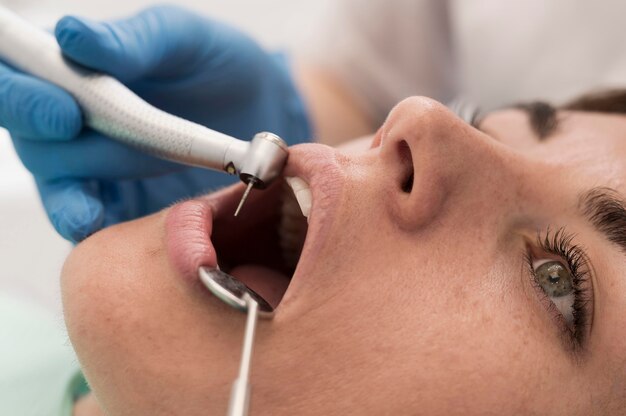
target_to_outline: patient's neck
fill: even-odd
[[[93,393],[89,393],[78,400],[75,405],[73,412],[73,416],[105,416],[105,413],[101,409]]]

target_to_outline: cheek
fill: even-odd
[[[321,305],[312,316],[310,309],[300,311],[302,317],[298,323],[310,333],[320,333],[319,323],[324,322],[323,345],[333,345],[333,351],[325,351],[313,368],[321,368],[331,362],[338,366],[337,371],[360,376],[350,380],[352,389],[367,392],[365,400],[375,407],[396,392],[405,392],[393,402],[398,415],[411,409],[429,414],[456,414],[461,407],[469,414],[481,414],[486,408],[502,414],[546,413],[557,396],[561,409],[575,407],[577,392],[576,375],[561,345],[555,342],[555,335],[537,315],[536,306],[526,300],[518,270],[513,273],[510,258],[502,265],[486,262],[485,257],[473,261],[452,243],[424,237],[418,240],[402,235],[379,219],[372,227],[359,220],[361,227],[358,232],[348,230],[346,236],[361,236],[338,244],[334,255],[327,253],[334,265],[331,279],[319,286],[316,298]],[[315,276],[321,282],[327,276]]]
[[[208,294],[196,287],[180,287],[181,279],[177,279],[163,250],[163,216],[159,215],[109,228],[91,237],[76,248],[65,264],[63,274],[63,293],[64,311],[70,337],[86,375],[100,402],[110,414],[154,414],[156,408],[167,414],[198,414],[199,408],[211,414],[223,413],[229,384],[224,374],[236,374],[236,360],[216,360],[212,357],[228,357],[240,342],[242,318],[217,302],[207,301]],[[222,342],[213,342],[218,336]]]

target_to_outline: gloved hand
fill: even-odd
[[[250,140],[258,131],[272,131],[291,144],[310,138],[310,130],[305,109],[291,78],[284,56],[267,54],[251,39],[234,29],[177,7],[161,6],[148,9],[129,19],[105,23],[70,17],[61,18],[54,33],[65,55],[84,66],[113,75],[150,103],[164,110],[241,139]],[[0,125],[10,130],[16,149],[25,166],[33,173],[45,208],[53,225],[62,236],[74,242],[80,241],[100,228],[156,211],[177,200],[199,194],[238,179],[199,168],[191,168],[160,160],[136,151],[84,127],[80,108],[68,93],[53,85],[0,64]]]

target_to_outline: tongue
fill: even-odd
[[[253,290],[263,298],[273,307],[277,307],[289,284],[290,280],[287,276],[275,270],[263,266],[250,264],[246,265],[237,266],[228,272]]]

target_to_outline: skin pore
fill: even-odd
[[[619,200],[626,194],[626,116],[575,111],[558,111],[558,126],[541,139],[524,109],[506,109],[483,118],[479,130],[464,123],[438,102],[415,96],[397,104],[376,136],[337,150],[314,144],[292,147],[289,172],[312,177],[313,205],[309,227],[313,249],[303,252],[307,266],[298,269],[272,321],[259,324],[252,374],[253,392],[252,415],[383,414],[476,415],[489,414],[568,415],[619,414],[626,405],[626,308],[625,250],[601,231],[587,211],[590,190],[604,190]],[[110,415],[224,414],[231,384],[237,371],[244,318],[209,295],[171,251],[172,218],[219,216],[222,208],[208,197],[178,205],[160,213],[105,229],[77,246],[66,262],[62,278],[65,315],[70,337],[101,407]],[[567,256],[555,249],[563,240],[542,247],[541,240],[553,241],[559,230],[580,248],[579,289],[585,293],[580,305],[585,316],[577,337],[534,278],[527,257],[538,262],[555,261],[570,269]],[[315,177],[324,177],[326,188],[319,191]],[[216,219],[213,235],[220,234]]]

